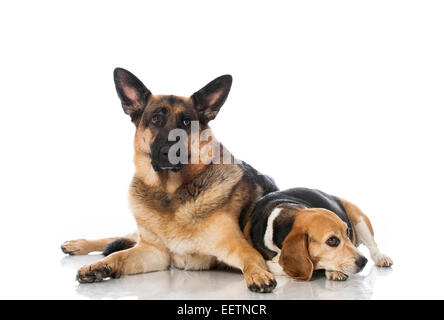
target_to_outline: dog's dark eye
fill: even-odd
[[[331,247],[337,247],[340,243],[340,239],[335,236],[333,236],[329,238],[326,242],[327,245]]]
[[[191,124],[191,120],[188,118],[186,118],[182,120],[183,124],[185,127],[189,127]]]
[[[159,115],[155,115],[151,118],[151,122],[156,125],[159,124],[160,124],[161,120],[161,117]]]

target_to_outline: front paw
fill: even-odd
[[[341,272],[337,271],[326,271],[325,274],[327,279],[329,280],[340,281],[344,281],[348,279],[348,275],[345,274]]]
[[[61,248],[62,252],[71,255],[85,255],[89,253],[89,251],[90,253],[88,240],[82,239],[78,239],[76,240],[72,240],[64,242],[61,246]]]
[[[99,282],[106,278],[111,277],[116,278],[120,277],[120,274],[114,270],[111,266],[103,262],[99,262],[91,265],[84,266],[78,270],[76,280],[82,283],[88,283]]]
[[[388,256],[382,253],[378,253],[372,256],[372,260],[375,262],[376,266],[381,267],[389,267],[393,265],[393,263],[392,259]]]
[[[255,268],[255,270],[250,272],[244,272],[245,279],[248,287],[250,291],[261,293],[267,293],[271,292],[276,287],[277,283],[273,275],[269,272],[265,270],[259,268]]]

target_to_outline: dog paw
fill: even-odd
[[[77,240],[73,240],[64,242],[61,246],[61,248],[62,252],[71,255],[84,255],[89,253],[88,246],[89,248],[88,240],[83,239],[79,239]]]
[[[109,277],[117,278],[121,276],[117,272],[113,271],[113,268],[107,264],[102,262],[97,263],[80,268],[77,273],[76,280],[81,283],[88,283],[99,282]]]
[[[274,277],[270,272],[263,270],[259,270],[245,275],[245,277],[249,290],[260,293],[267,293],[271,292],[276,287],[277,283]]]
[[[373,261],[375,262],[376,266],[381,267],[389,267],[393,265],[393,263],[392,259],[388,256],[382,253],[378,253],[373,256],[372,257]]]
[[[340,281],[344,281],[348,279],[348,275],[345,274],[341,272],[337,271],[326,271],[325,274],[327,279],[329,280]]]

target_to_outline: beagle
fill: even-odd
[[[372,259],[378,267],[390,267],[393,263],[389,257],[380,252],[373,236],[373,231],[370,221],[358,207],[347,201],[314,189],[300,188],[294,188],[288,190],[269,193],[259,200],[243,227],[243,231],[247,238],[264,257],[271,272],[277,275],[287,275],[297,280],[306,281],[310,280],[314,270],[324,270],[328,280],[346,280],[350,274],[359,272],[365,267],[367,260],[356,248],[363,243],[369,250]]]

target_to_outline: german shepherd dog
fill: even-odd
[[[224,75],[215,79],[190,97],[183,97],[171,95],[153,95],[139,79],[127,70],[116,68],[114,72],[115,87],[125,113],[129,115],[136,128],[134,143],[135,174],[129,190],[130,205],[137,224],[137,232],[124,237],[93,240],[82,239],[65,242],[62,246],[63,252],[75,255],[104,250],[106,257],[98,262],[79,268],[76,279],[82,283],[98,282],[106,278],[117,278],[121,276],[169,269],[171,262],[175,267],[188,270],[201,270],[213,268],[221,264],[242,270],[249,290],[256,292],[271,292],[276,286],[275,278],[268,270],[262,255],[248,243],[239,226],[239,220],[248,215],[260,197],[278,189],[269,177],[260,174],[249,165],[236,159],[224,148],[224,152],[217,152],[212,149],[195,163],[171,161],[171,151],[178,142],[169,140],[169,133],[174,129],[181,129],[190,138],[193,125],[198,124],[198,134],[211,132],[208,123],[215,118],[228,96],[232,82],[231,75]],[[197,148],[200,154],[211,143],[215,143],[217,139],[212,134],[205,140],[181,142],[182,148],[173,151],[173,155],[182,156],[189,151],[184,160],[189,160],[193,148]]]

